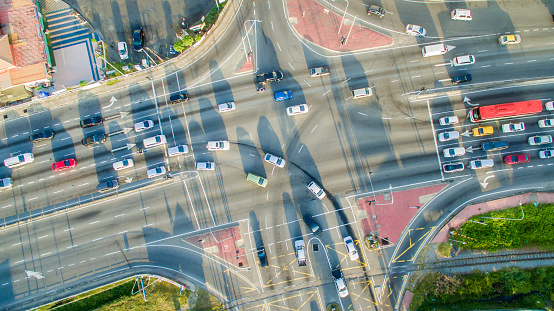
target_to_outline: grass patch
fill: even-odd
[[[441,242],[437,247],[437,252],[440,256],[445,257],[450,257],[450,253],[452,249],[452,245],[448,242]]]
[[[453,239],[465,242],[462,246],[465,249],[496,251],[503,249],[518,249],[524,247],[538,247],[544,250],[554,250],[554,205],[550,204],[540,204],[536,206],[533,204],[526,204],[520,208],[519,206],[502,210],[494,211],[479,215],[474,216],[453,234],[451,236]],[[481,216],[497,218],[506,218],[504,219],[488,219]],[[522,218],[522,208],[524,213],[524,220],[513,220]]]
[[[554,267],[541,267],[532,269],[507,268],[493,272],[482,273],[477,271],[464,275],[447,276],[436,272],[432,272],[419,279],[413,290],[414,294],[411,305],[410,310],[480,310],[528,308],[539,309],[551,307],[554,294]]]

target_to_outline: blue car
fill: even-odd
[[[292,98],[292,93],[289,89],[289,91],[284,91],[276,92],[274,95],[275,101],[281,101],[286,100]]]

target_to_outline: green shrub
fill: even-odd
[[[181,40],[184,46],[186,47],[191,46],[194,42],[193,38],[189,35],[187,35]]]

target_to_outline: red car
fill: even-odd
[[[55,171],[60,171],[72,168],[76,166],[77,164],[76,160],[74,159],[66,159],[52,164],[52,170]]]
[[[513,164],[526,163],[530,161],[530,158],[528,154],[515,154],[511,155],[505,156],[503,160],[505,164],[511,165]]]

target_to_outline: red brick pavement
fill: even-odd
[[[473,216],[495,210],[503,209],[511,207],[518,206],[521,199],[522,204],[525,204],[534,202],[543,203],[554,203],[554,193],[528,193],[515,196],[467,206],[463,210],[453,217],[453,218],[448,224],[443,227],[433,240],[432,243],[438,243],[447,241],[449,237],[449,233],[450,229],[457,229],[462,226],[465,222]]]
[[[208,253],[217,256],[233,265],[240,267],[245,267],[249,266],[245,254],[245,250],[243,247],[239,248],[236,243],[242,240],[239,226],[231,228],[225,229],[191,237],[186,239],[188,242],[201,248]]]
[[[320,46],[334,51],[349,52],[383,46],[392,45],[393,39],[390,37],[368,29],[364,27],[360,28],[357,21],[354,26],[344,24],[340,26],[343,16],[329,11],[323,6],[314,0],[286,0],[290,19],[296,18],[296,24],[292,20],[291,23],[300,36]],[[341,37],[348,37],[346,44],[342,46],[340,44]],[[340,27],[340,33],[338,33]]]
[[[241,66],[238,70],[237,73],[246,72],[250,72],[254,71],[253,55],[250,53],[243,62]]]
[[[441,191],[447,184],[442,184],[422,188],[393,192],[390,200],[386,201],[384,195],[378,195],[375,197],[376,202],[370,202],[375,199],[372,195],[357,200],[358,208],[366,210],[367,218],[361,220],[362,227],[364,231],[364,236],[377,232],[378,236],[382,238],[386,238],[391,244],[395,244],[398,240],[402,232],[417,212],[420,207],[429,200],[425,198],[423,204],[419,198]]]

